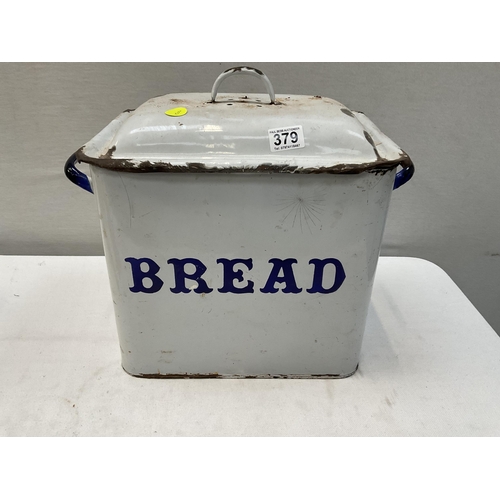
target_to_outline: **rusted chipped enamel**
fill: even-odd
[[[170,94],[151,99],[135,110],[128,110],[121,114],[93,139],[75,153],[78,161],[114,171],[133,172],[177,172],[212,173],[221,172],[249,173],[253,172],[353,174],[369,171],[387,171],[398,167],[412,165],[408,155],[381,132],[363,113],[349,110],[333,99],[318,96],[276,95],[277,101],[281,106],[269,104],[269,98],[260,94],[220,94],[215,102],[210,102],[211,94]],[[304,148],[274,153],[269,148],[268,129],[297,125],[303,126],[306,144]],[[164,111],[180,105],[188,109],[187,114],[181,117],[167,117]]]

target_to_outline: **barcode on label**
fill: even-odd
[[[298,125],[296,126],[292,126],[273,129],[268,130],[270,146],[272,152],[301,148],[305,147],[305,141],[302,126]]]

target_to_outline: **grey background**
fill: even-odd
[[[246,61],[217,63],[0,63],[0,254],[79,255],[103,255],[95,197],[69,183],[62,173],[67,158],[126,108],[135,108],[151,97],[172,92],[209,92],[216,77],[230,66],[246,64],[260,68],[269,76],[277,93],[322,95],[336,99],[352,109],[362,111],[385,133],[409,154],[416,166],[415,178],[393,195],[382,248],[382,255],[421,257],[435,263],[446,271],[496,330],[500,333],[500,207],[498,166],[500,155],[500,64],[486,63],[258,63]],[[262,92],[259,82],[249,77],[225,82],[221,91]]]

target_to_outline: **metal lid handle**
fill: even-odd
[[[234,74],[247,74],[252,75],[262,80],[266,87],[266,89],[269,95],[271,104],[276,104],[274,90],[270,81],[266,75],[261,71],[255,68],[244,66],[230,68],[223,72],[216,80],[212,88],[211,97],[211,102],[215,102],[219,86],[225,79]]]

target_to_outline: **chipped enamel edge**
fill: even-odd
[[[320,173],[353,174],[369,171],[382,172],[389,171],[399,166],[407,168],[413,164],[408,155],[374,125],[362,112],[345,110],[350,113],[362,124],[365,131],[365,137],[372,147],[376,157],[375,161],[361,163],[337,163],[332,159],[317,157],[300,157],[300,164],[294,164],[290,157],[279,156],[271,163],[262,161],[259,155],[251,156],[240,155],[232,159],[214,157],[202,162],[198,161],[189,162],[182,158],[171,158],[159,160],[155,158],[113,158],[114,149],[113,142],[116,134],[122,125],[128,118],[133,110],[124,111],[92,139],[78,150],[75,154],[77,161],[113,171],[132,172],[179,172],[212,173],[216,172],[255,173],[269,172],[274,173]]]

